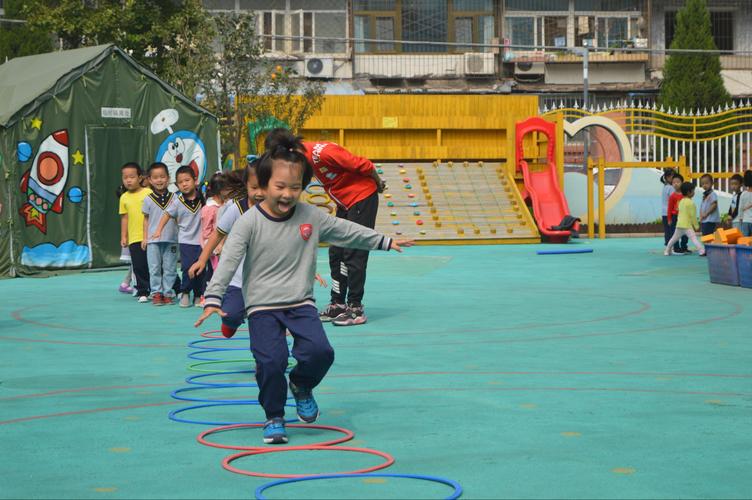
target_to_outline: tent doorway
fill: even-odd
[[[97,250],[99,255],[107,255],[109,261],[104,265],[116,265],[119,261],[117,257],[120,253],[120,227],[118,211],[119,201],[115,192],[121,184],[121,167],[124,163],[135,161],[145,169],[151,160],[146,147],[147,131],[145,127],[113,127],[87,126],[85,134],[87,183],[87,191],[92,195],[86,197],[87,242],[91,250]],[[108,186],[105,190],[96,191],[92,193],[88,186]],[[92,241],[99,242],[104,247],[99,249],[91,249]],[[91,224],[93,211],[97,224]]]

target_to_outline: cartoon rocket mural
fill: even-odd
[[[31,167],[23,176],[20,187],[22,195],[27,196],[27,201],[20,207],[19,212],[24,219],[27,226],[35,225],[43,234],[47,231],[46,215],[50,210],[58,214],[63,212],[64,189],[68,175],[68,149],[69,139],[67,130],[58,130],[45,138],[40,145]]]

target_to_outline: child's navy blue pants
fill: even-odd
[[[289,330],[293,338],[292,354],[298,363],[290,373],[290,381],[300,388],[313,389],[320,383],[334,361],[334,351],[327,338],[316,308],[312,304],[289,309],[254,312],[249,319],[251,350],[256,363],[256,379],[259,389],[259,401],[268,418],[284,417],[288,386],[285,374],[287,369],[289,352],[286,340],[286,330]]]
[[[245,320],[246,316],[246,312],[243,294],[241,288],[233,286],[228,286],[222,299],[221,310],[227,314],[222,319],[222,323],[236,330]]]
[[[194,292],[194,299],[202,296],[204,292],[205,282],[205,271],[190,279],[188,272],[189,268],[198,260],[202,249],[200,245],[185,244],[181,243],[179,245],[182,275],[181,290],[182,293]]]

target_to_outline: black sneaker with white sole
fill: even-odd
[[[330,322],[336,318],[343,314],[347,311],[347,306],[343,304],[330,303],[327,308],[319,313],[319,317],[322,322]]]
[[[347,308],[347,311],[332,321],[333,325],[338,326],[351,326],[363,324],[367,322],[367,317],[364,312],[364,307],[361,305],[352,305]]]

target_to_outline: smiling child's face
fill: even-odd
[[[155,168],[150,171],[149,176],[149,181],[156,191],[163,191],[167,188],[169,181],[169,177],[165,168]]]
[[[272,174],[267,187],[263,189],[264,195],[264,201],[261,205],[273,215],[277,217],[283,217],[289,214],[297,203],[303,190],[303,167],[301,164],[279,159],[280,160],[273,160],[272,169]]]

